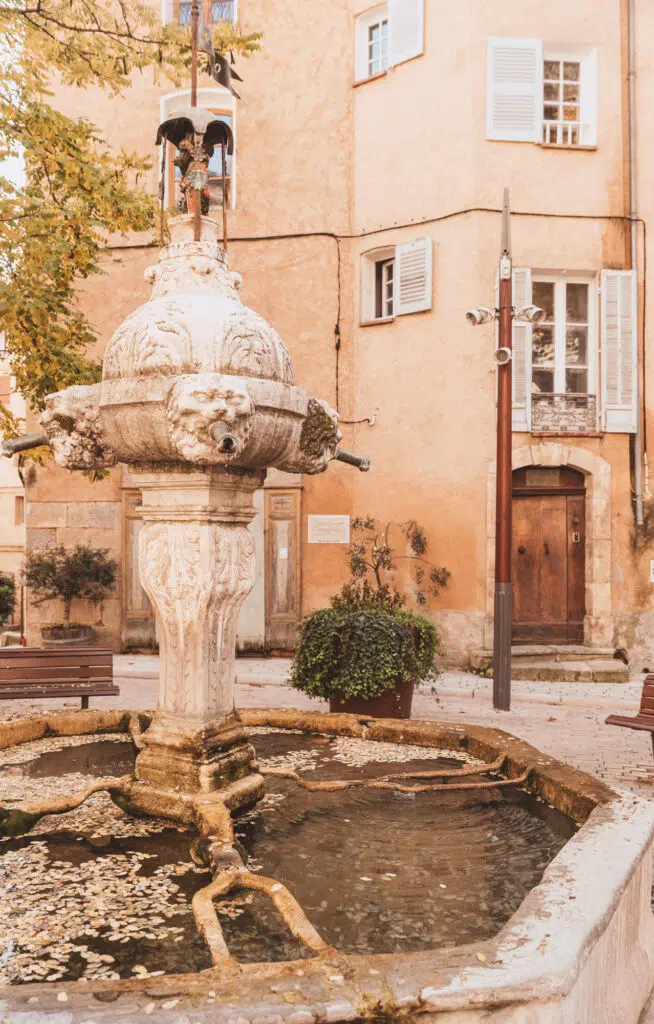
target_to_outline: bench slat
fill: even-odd
[[[0,678],[0,692],[13,687],[18,687],[28,685],[37,685],[45,688],[49,686],[78,684],[91,685],[101,685],[113,682],[113,677],[110,673],[106,673],[97,677],[87,679],[78,675],[70,675],[55,679],[45,678],[34,678],[26,675],[14,679],[6,680]]]
[[[642,731],[646,731],[654,733],[654,720],[650,721],[645,721],[636,716],[632,718],[615,715],[611,715],[605,720],[605,724],[615,725]]]
[[[99,678],[113,675],[111,663],[104,665],[91,665],[87,666],[69,665],[58,665],[54,666],[42,665],[32,667],[27,665],[16,665],[8,669],[0,666],[0,682],[7,680],[27,678],[48,680],[68,678],[72,676],[77,676],[85,678]]]
[[[0,690],[0,700],[18,698],[39,696],[40,697],[51,697],[93,695],[99,696],[106,695],[119,695],[121,689],[115,684],[110,684],[99,686],[90,686],[82,684],[75,686],[55,686],[45,688],[37,684],[33,686],[12,687],[6,690]]]

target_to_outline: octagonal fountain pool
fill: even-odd
[[[73,794],[132,775],[139,729],[127,713],[83,712],[10,723],[0,729],[0,790],[6,836],[0,844],[0,891],[6,918],[0,940],[0,1007],[9,1020],[201,1020],[331,1021],[437,1013],[441,1021],[635,1021],[651,987],[650,847],[654,815],[646,802],[614,793],[598,781],[548,758],[520,741],[494,730],[285,712],[247,712],[243,714],[266,784],[266,796],[249,809],[235,811],[232,842],[247,867],[227,862],[221,875],[208,871],[203,823],[137,818],[117,806],[103,788],[75,808]],[[66,800],[73,808],[25,822],[20,815],[36,803],[61,811]],[[622,976],[618,986],[606,975],[607,957]],[[592,1002],[597,1016],[575,1015]]]

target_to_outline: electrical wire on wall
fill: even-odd
[[[392,231],[431,225],[474,214],[487,214],[502,215],[502,209],[487,207],[469,207],[438,216],[412,220],[349,234],[339,234],[329,231],[314,231],[232,237],[231,241],[241,243],[294,240],[305,238],[324,238],[333,240],[336,246],[337,260],[337,299],[336,320],[334,328],[335,370],[335,404],[338,411],[340,396],[340,355],[342,343],[341,326],[341,242],[366,238]],[[557,213],[526,211],[512,211],[512,218],[532,218],[585,221],[627,222],[641,225],[643,230],[642,293],[643,298],[642,317],[642,363],[643,369],[642,378],[643,440],[646,451],[646,420],[645,337],[647,294],[646,280],[647,272],[647,228],[645,220],[640,217],[634,218],[626,215]],[[157,248],[157,242],[145,244],[109,245],[108,250]],[[349,425],[358,422],[371,422],[369,417],[361,421],[340,421]]]

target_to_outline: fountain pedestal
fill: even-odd
[[[142,739],[144,746],[136,761],[136,779],[162,793],[210,794],[217,791],[234,807],[253,802],[260,797],[264,780],[257,774],[255,756],[234,706],[236,625],[240,607],[254,584],[254,542],[248,526],[254,516],[253,491],[263,485],[266,471],[219,467],[179,467],[133,473],[142,494],[141,512],[144,523],[140,536],[140,578],[155,610],[160,651],[160,690],[157,711]]]

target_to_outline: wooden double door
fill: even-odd
[[[515,643],[583,643],[585,606],[585,494],[582,474],[570,469],[534,468],[514,472],[513,493],[513,532],[512,573],[514,596],[513,621],[513,638]]]

